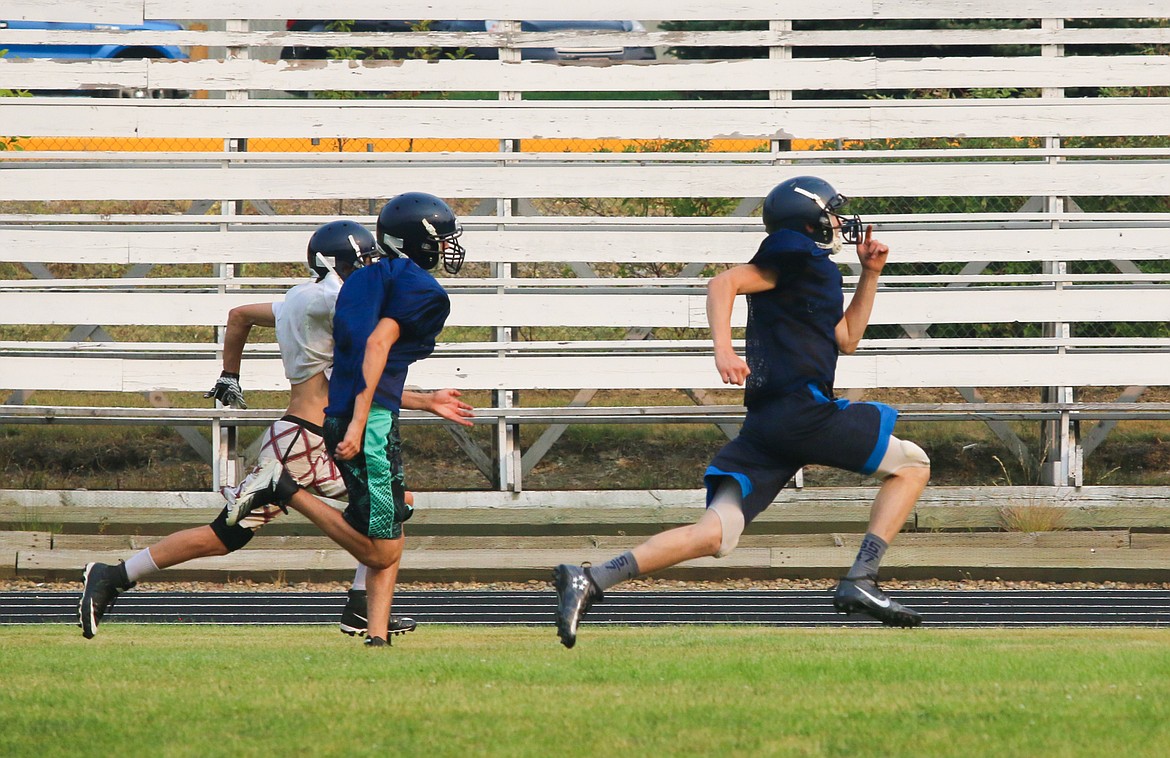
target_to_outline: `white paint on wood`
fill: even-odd
[[[109,231],[88,229],[0,227],[0,261],[58,263],[302,263],[301,251],[314,226],[307,225],[303,231],[268,230],[264,227],[198,231]],[[462,239],[472,262],[540,262],[711,263],[742,263],[750,259],[763,236],[762,227],[749,230],[706,231],[689,229],[685,219],[660,219],[663,226],[678,225],[679,230],[612,228],[613,219],[588,218],[578,220],[579,232],[533,228],[513,231],[470,227]],[[874,234],[891,247],[891,263],[933,263],[989,261],[1163,260],[1166,256],[1166,229],[1161,227],[1011,229],[886,231],[879,223]],[[897,276],[886,273],[882,283],[897,282]],[[758,219],[745,219],[750,226],[759,224]],[[590,225],[607,227],[589,231]],[[468,226],[476,219],[464,218]]]
[[[906,355],[860,354],[840,358],[836,389],[975,387],[1039,387],[1052,385],[1054,377],[1067,386],[1100,386],[1159,385],[1170,372],[1170,354],[1160,351],[1142,353],[1097,351],[1075,354],[982,352],[977,354],[919,353]],[[709,356],[666,355],[588,356],[461,357],[432,357],[411,368],[409,383],[425,387],[453,387],[464,390],[547,389],[725,389]],[[124,392],[171,391],[205,391],[220,369],[214,358],[180,361],[96,358],[7,358],[0,363],[0,387],[34,390],[78,390]],[[243,368],[249,390],[283,390],[288,388],[278,359],[245,359]]]
[[[367,197],[371,188],[408,186],[447,198],[704,197],[738,197],[761,195],[783,179],[811,171],[809,166],[576,164],[557,166],[542,162],[525,165],[490,165],[485,161],[473,169],[455,170],[448,166],[364,166],[360,165],[267,167],[263,166],[122,168],[114,166],[78,168],[0,162],[0,200],[23,201],[76,200],[197,200],[205,198],[320,199]],[[1132,161],[1080,161],[1072,162],[873,164],[816,166],[816,174],[855,197],[904,197],[911,187],[913,196],[969,196],[1162,195],[1166,190],[1165,168],[1161,163]]]
[[[141,24],[144,18],[144,0],[103,0],[99,4],[85,0],[6,0],[0,14],[6,20],[24,20],[31,21]]]
[[[852,28],[845,30],[823,30],[633,31],[576,30],[543,32],[343,32],[337,31],[319,32],[188,30],[133,31],[105,29],[0,29],[0,50],[7,45],[43,44],[64,45],[155,45],[268,48],[298,45],[329,49],[347,47],[461,47],[516,48],[553,47],[573,48],[645,46],[656,47],[764,47],[768,46],[869,48],[873,47],[921,45],[921,29]],[[1078,28],[1062,27],[1045,28],[930,29],[931,47],[985,45],[1152,45],[1170,42],[1170,29],[1157,27]],[[271,56],[251,55],[261,60]]]
[[[1169,55],[900,59],[759,59],[692,62],[672,61],[622,63],[471,60],[266,61],[247,59],[209,60],[79,60],[0,59],[0,86],[23,89],[103,89],[134,88],[223,91],[256,90],[290,91],[437,92],[471,91],[568,92],[621,91],[745,91],[781,88],[794,91],[893,90],[922,88],[1141,87],[1170,85]]]
[[[119,99],[86,101],[75,98],[14,99],[4,103],[6,132],[30,136],[195,138],[256,137],[312,138],[545,139],[868,139],[902,137],[972,137],[1161,135],[1170,116],[1170,98],[1019,99],[915,101],[911,100],[728,102],[619,102],[575,101],[571,104],[536,101],[483,102],[363,101],[324,104],[320,101],[127,100]]]
[[[1121,287],[1069,287],[1059,290],[1043,287],[960,288],[956,289],[925,288],[887,289],[876,300],[870,324],[1035,322],[1170,321],[1170,298],[1165,287],[1132,285]],[[514,292],[506,294],[452,292],[449,326],[618,327],[644,326],[706,329],[707,323],[704,294],[680,294],[672,290],[600,294],[581,287],[556,293]],[[230,308],[248,303],[277,301],[283,298],[277,293],[91,292],[7,292],[0,300],[0,324],[94,324],[199,326],[222,325]],[[745,300],[738,298],[732,324],[741,327],[747,318]]]
[[[1161,0],[1118,0],[1112,4],[1094,0],[1065,0],[1055,9],[1049,0],[988,0],[979,3],[968,0],[839,0],[831,6],[821,6],[798,0],[599,0],[590,3],[565,5],[556,9],[557,19],[660,19],[703,20],[735,19],[744,20],[798,19],[963,18],[1047,18],[1055,11],[1068,18],[1158,17],[1166,14]],[[322,14],[320,3],[309,0],[142,0],[147,18],[234,18],[257,19],[288,18],[319,18]],[[406,0],[394,4],[395,18],[494,19],[530,19],[546,17],[550,10],[545,0],[458,0],[439,3],[433,0]],[[330,18],[386,18],[386,6],[382,0],[336,0],[330,4]],[[56,0],[71,7],[81,7],[86,0]]]

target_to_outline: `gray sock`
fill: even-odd
[[[619,583],[636,577],[640,573],[633,553],[628,551],[614,558],[599,566],[591,566],[588,571],[591,577],[600,590],[604,591]]]
[[[845,578],[856,579],[867,577],[876,578],[880,563],[888,545],[883,539],[871,533],[867,533],[863,539],[855,561]]]

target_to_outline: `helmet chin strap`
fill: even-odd
[[[336,276],[340,277],[335,268],[329,260],[322,253],[318,252],[316,255],[316,261],[323,267]]]
[[[404,251],[403,246],[403,240],[386,234],[380,242],[383,247],[388,249],[398,257],[408,257]]]

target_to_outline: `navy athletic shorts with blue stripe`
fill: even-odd
[[[897,419],[897,411],[888,405],[872,402],[850,402],[844,399],[831,399],[814,383],[806,388],[761,402],[749,409],[740,434],[717,453],[704,474],[708,506],[719,483],[726,477],[734,478],[741,486],[745,522],[749,523],[768,507],[799,469],[807,465],[824,465],[864,474],[875,472],[885,454]]]

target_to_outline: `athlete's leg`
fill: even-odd
[[[632,551],[637,563],[640,574],[649,574],[676,565],[681,562],[695,558],[714,555],[719,549],[722,538],[722,522],[714,511],[707,509],[696,523],[662,532],[651,537]]]
[[[371,578],[373,570],[385,570],[396,564],[401,552],[401,540],[392,540],[372,538],[354,529],[346,520],[341,512],[323,502],[304,489],[298,489],[286,503],[289,507],[303,514],[324,533],[349,552],[369,569],[366,579],[367,592],[370,588]]]
[[[930,461],[925,452],[916,444],[891,435],[884,455],[875,473],[883,482],[872,506],[869,531],[889,543],[901,529],[929,480],[930,474]]]
[[[227,555],[230,551],[217,535],[210,525],[203,525],[170,534],[147,549],[156,569],[161,570],[198,558]],[[130,580],[137,581],[142,576],[133,576]]]
[[[888,543],[899,533],[929,481],[930,473],[929,467],[903,468],[884,480],[872,505],[868,531],[880,537]]]
[[[389,625],[390,611],[404,539],[400,537],[395,540],[378,540],[376,541],[389,543],[393,554],[393,562],[385,568],[370,568],[367,578],[368,608],[368,637],[375,638],[389,639]]]
[[[909,627],[922,623],[922,615],[888,597],[877,584],[878,572],[887,547],[901,529],[928,482],[930,474],[929,459],[924,451],[913,443],[901,440],[891,435],[884,455],[874,474],[884,479],[872,506],[870,522],[853,565],[834,591],[834,605],[837,610],[847,613],[863,613],[887,625]]]

